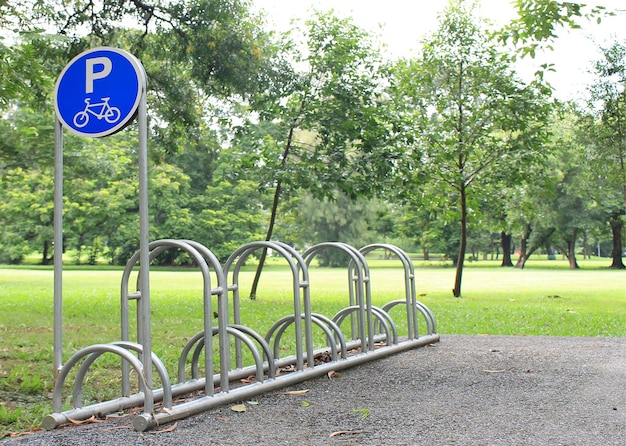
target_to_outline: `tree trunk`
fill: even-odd
[[[569,268],[572,270],[579,269],[579,265],[577,264],[575,248],[576,248],[576,241],[578,229],[574,229],[572,235],[570,239],[564,239],[567,247],[567,256],[569,263]]]
[[[272,237],[276,219],[281,190],[281,182],[279,181],[276,187],[271,211],[270,220],[267,231],[265,241],[270,241]],[[267,255],[267,248],[265,247],[262,251],[253,281],[249,297],[253,300],[256,299],[257,291],[262,271]]]
[[[49,265],[51,262],[49,258],[48,257],[50,244],[48,240],[44,240],[43,250],[42,261],[42,265]]]
[[[501,233],[501,243],[503,256],[502,258],[501,267],[512,267],[513,265],[511,258],[511,238],[512,238],[511,234],[506,234],[504,230]]]
[[[622,233],[624,225],[620,214],[613,214],[610,220],[610,224],[612,233],[613,240],[612,259],[612,263],[610,267],[616,269],[626,269],[622,259],[623,246],[622,245]]]
[[[528,249],[528,241],[532,232],[532,228],[530,224],[527,224],[526,232],[520,241],[521,245],[521,254],[514,268],[524,269],[526,261],[532,256],[532,254],[536,251],[547,242],[555,231],[555,227],[550,229],[539,239],[535,245]]]
[[[430,260],[429,253],[429,248],[425,247],[423,249],[423,256],[424,260]]]
[[[265,241],[270,241],[272,237],[275,223],[282,185],[280,179],[276,186],[271,212],[270,220],[267,231]],[[251,288],[249,299],[256,299],[258,286],[267,254],[267,248],[263,248],[259,262]],[[294,119],[290,128],[287,140],[281,161],[281,170],[285,167],[289,156],[294,134],[295,127],[297,123],[297,119]],[[301,107],[301,112],[304,107],[304,98]]]
[[[460,246],[456,269],[455,282],[453,292],[454,297],[461,297],[461,287],[463,270],[465,253],[466,253],[467,237],[467,201],[465,185],[461,185],[460,195],[461,203],[461,229]]]
[[[530,255],[528,253],[528,242],[532,229],[531,225],[527,223],[524,235],[520,238],[520,255],[515,265],[515,268],[522,269],[524,268],[526,261]]]
[[[461,297],[461,290],[462,276],[467,243],[467,187],[464,170],[465,166],[465,161],[461,149],[464,144],[464,137],[463,133],[464,123],[464,110],[462,101],[458,101],[458,125],[457,129],[458,147],[457,163],[459,178],[460,207],[461,209],[461,231],[459,252],[456,264],[455,284],[453,290],[453,297]],[[464,91],[463,76],[464,71],[463,60],[461,59],[459,67],[458,86],[458,90],[461,95]]]

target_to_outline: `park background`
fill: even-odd
[[[560,38],[568,33],[597,30],[623,16],[620,10],[568,9],[549,1],[528,2],[508,23],[485,24],[469,2],[452,2],[433,23],[409,53],[380,52],[380,39],[340,12],[311,11],[286,34],[271,32],[249,2],[181,2],[183,9],[136,10],[121,0],[101,9],[95,4],[81,11],[53,2],[1,5],[3,42],[0,150],[0,260],[2,264],[2,401],[0,419],[7,432],[31,429],[46,412],[52,380],[52,246],[54,113],[51,101],[56,78],[67,61],[84,49],[102,45],[120,46],[137,55],[146,67],[149,87],[151,178],[151,238],[190,238],[203,243],[223,259],[245,242],[267,238],[283,241],[301,249],[324,240],[339,240],[359,247],[374,241],[397,244],[412,255],[418,267],[421,298],[435,312],[442,333],[592,336],[624,336],[624,204],[626,184],[624,165],[624,38],[604,35],[592,56],[566,53],[590,72],[578,89],[564,93],[557,74],[571,82],[572,72],[561,65]],[[136,132],[126,131],[102,140],[65,136],[65,266],[67,350],[117,338],[120,268],[138,248]],[[156,323],[179,328],[199,319],[192,261],[174,249],[155,261],[155,288],[163,293],[162,306],[178,309]],[[267,264],[258,293],[249,303],[251,317],[261,322],[290,299],[281,289],[283,268],[273,257],[248,264],[251,276],[261,262]],[[330,255],[320,259],[320,271],[326,274],[328,313],[342,297],[344,259]],[[369,260],[384,275],[382,295],[394,292],[394,262],[383,254]],[[105,365],[101,380],[114,383]],[[174,329],[171,340],[185,335]],[[155,348],[167,349],[169,338]]]

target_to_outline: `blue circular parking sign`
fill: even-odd
[[[146,78],[143,66],[134,56],[123,50],[109,47],[100,47],[83,52],[70,61],[57,80],[54,97],[55,111],[60,122],[72,132],[81,136],[102,137],[117,132],[129,124],[135,116],[141,97],[145,92]]]

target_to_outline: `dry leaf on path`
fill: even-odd
[[[282,394],[289,395],[300,395],[305,394],[309,392],[309,389],[304,389],[302,390],[298,390],[282,392]]]
[[[157,434],[171,432],[177,429],[177,423],[174,423],[173,425],[168,428],[162,430],[154,431],[150,431],[146,433],[150,434]]]
[[[231,407],[231,411],[240,413],[248,411],[247,410],[247,406],[246,408],[245,404],[239,404]]]
[[[81,421],[72,419],[72,418],[66,416],[66,419],[71,423],[78,426],[80,425],[92,423],[100,423],[105,421],[106,420],[101,420],[92,415],[90,418]]]
[[[327,377],[332,380],[334,377],[338,377],[342,376],[338,373],[334,371],[330,371],[327,373]]]
[[[337,431],[330,434],[329,437],[333,437],[343,435],[357,435],[361,433],[362,432],[356,431]]]

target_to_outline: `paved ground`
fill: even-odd
[[[160,430],[141,433],[133,431],[131,417],[94,424],[39,432],[17,439],[0,441],[0,445],[176,445],[441,445],[626,446],[626,338],[507,337],[495,336],[443,336],[440,343],[402,353],[342,371],[334,379],[320,378],[299,384],[291,389],[309,389],[306,394],[292,395],[277,391],[257,397],[244,413],[236,413],[227,406],[164,427]]]

